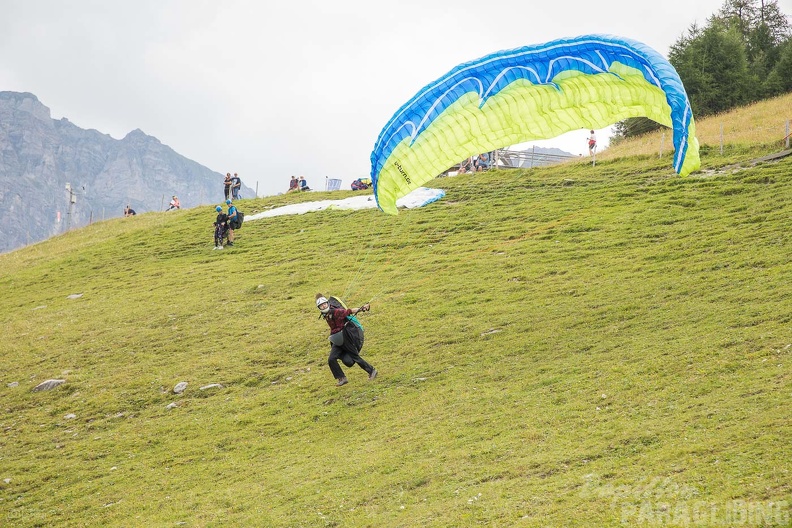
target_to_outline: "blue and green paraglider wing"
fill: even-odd
[[[532,140],[551,138],[576,129],[599,129],[630,117],[646,117],[672,129],[675,154],[673,167],[681,175],[686,175],[700,167],[694,119],[685,89],[674,67],[651,47],[629,39],[603,35],[588,35],[498,52],[457,66],[445,75],[426,86],[396,112],[380,133],[371,156],[371,176],[378,205],[385,213],[396,214],[396,200],[422,185],[461,160],[477,154]]]

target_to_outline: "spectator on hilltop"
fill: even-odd
[[[127,204],[124,210],[124,216],[127,217],[136,215],[136,214],[135,210],[131,208],[129,204]]]
[[[227,216],[227,237],[228,241],[226,245],[229,246],[234,246],[234,231],[238,228],[237,224],[238,216],[236,207],[233,205],[230,199],[225,201],[228,207]]]
[[[300,191],[310,191],[310,189],[307,183],[307,182],[303,176],[300,176],[298,182],[299,180],[299,187]]]
[[[490,165],[489,160],[489,153],[481,153],[478,157],[475,162],[476,170],[478,172],[482,172],[488,170]]]
[[[222,207],[218,205],[215,209],[217,213],[216,219],[213,225],[215,226],[214,235],[214,250],[223,250],[223,241],[226,236],[228,227],[228,215],[224,213]]]
[[[291,176],[291,179],[289,183],[289,188],[287,192],[288,193],[292,192],[299,191],[299,181],[295,176]]]
[[[588,141],[588,145],[589,151],[590,156],[593,156],[596,151],[597,142],[595,132],[594,130],[590,130],[590,135],[587,141]]]
[[[241,180],[236,172],[232,179],[232,195],[234,200],[240,199]]]
[[[169,204],[168,210],[176,209],[180,209],[180,202],[177,196],[173,195],[172,199]]]
[[[465,173],[472,172],[474,167],[474,161],[472,157],[469,157],[460,164],[459,174]]]
[[[225,177],[224,184],[224,191],[225,199],[229,201],[231,194],[231,188],[233,183],[232,181],[231,174],[227,173]]]

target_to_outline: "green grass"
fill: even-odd
[[[435,180],[448,196],[436,204],[390,217],[376,211],[328,211],[249,222],[238,232],[237,247],[212,252],[212,207],[105,221],[0,257],[2,348],[0,360],[0,526],[570,526],[681,525],[712,524],[773,525],[789,524],[792,364],[792,233],[792,157],[752,167],[746,161],[771,151],[772,145],[702,151],[705,172],[682,179],[671,173],[669,157],[630,157],[527,171],[505,171]],[[364,355],[381,373],[371,384],[360,369],[346,369],[351,383],[337,389],[326,365],[327,330],[312,302],[316,293],[343,295],[353,305],[372,299],[372,312],[360,316],[366,328]],[[246,215],[285,203],[351,195],[341,192],[283,196],[239,202]],[[49,377],[68,381],[50,393],[30,390]],[[181,380],[190,384],[182,396],[170,391]],[[226,388],[199,391],[212,382]],[[744,169],[716,170],[742,162]]]

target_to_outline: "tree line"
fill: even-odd
[[[694,23],[670,46],[669,61],[677,71],[685,87],[694,114],[697,118],[726,111],[732,108],[792,91],[792,34],[788,17],[781,11],[777,0],[726,0],[720,10],[710,17],[702,27]],[[630,118],[616,124],[613,142],[657,129],[662,126],[646,118]]]

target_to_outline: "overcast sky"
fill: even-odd
[[[346,189],[353,179],[369,175],[371,150],[380,131],[395,111],[421,88],[460,63],[500,50],[588,33],[607,33],[645,42],[666,57],[670,46],[694,21],[701,24],[723,5],[723,0],[666,0],[662,2],[574,0],[537,2],[524,0],[403,0],[384,2],[373,0],[250,0],[0,0],[0,90],[31,92],[50,108],[54,119],[65,117],[81,128],[94,128],[119,140],[137,127],[181,154],[221,173],[238,172],[244,182],[264,196],[286,191],[290,175],[304,175],[312,187],[323,189],[325,177],[342,178]],[[580,130],[541,144],[583,154],[586,132]],[[780,1],[783,12],[792,12],[792,0]]]

